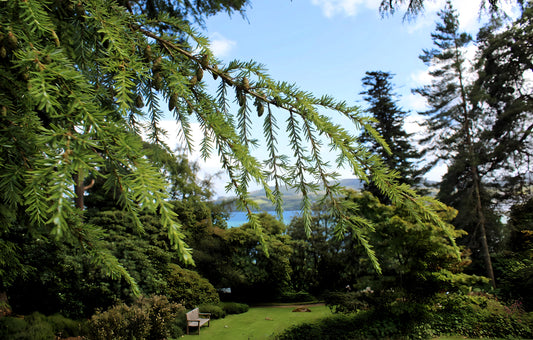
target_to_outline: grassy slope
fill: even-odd
[[[215,320],[211,321],[210,327],[202,327],[199,337],[195,330],[188,337],[198,339],[237,340],[244,339],[251,339],[255,340],[262,339],[268,339],[273,333],[277,333],[295,324],[331,315],[330,310],[324,306],[310,306],[311,312],[292,312],[293,307],[262,307],[252,308],[246,313],[235,315],[230,315],[223,319]]]

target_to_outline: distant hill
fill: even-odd
[[[282,191],[284,203],[283,206],[285,211],[294,210],[301,210],[301,194],[290,188],[283,188]],[[271,211],[275,210],[274,205],[266,198],[264,189],[250,192],[250,198],[259,205],[259,210],[264,211]],[[359,190],[363,189],[363,181],[353,178],[351,179],[343,179],[339,181],[340,185],[350,189]],[[224,197],[216,200],[215,203],[223,203],[227,204],[226,210],[235,211],[237,210],[236,204],[232,203],[235,199],[235,197]],[[320,192],[318,194],[310,196],[312,201],[318,200],[321,197]]]

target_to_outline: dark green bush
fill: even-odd
[[[54,331],[57,336],[66,337],[75,337],[85,335],[87,332],[87,330],[85,322],[78,321],[67,318],[60,314],[55,314],[47,317],[48,322],[50,323]]]
[[[11,317],[6,317],[0,318],[0,339],[21,340],[55,340],[55,335],[52,326],[47,320],[46,316],[36,312],[23,319]]]
[[[286,302],[304,302],[315,301],[316,299],[314,296],[309,293],[304,291],[294,292],[287,291],[282,293],[281,297],[281,301]]]
[[[20,335],[25,332],[28,326],[27,322],[23,318],[9,317],[8,316],[0,318],[0,339],[24,339]]]
[[[498,337],[533,338],[533,314],[524,312],[521,308],[519,304],[505,305],[492,296],[487,294],[467,295],[455,294],[451,294],[446,296],[440,296],[432,307],[433,313],[432,328],[439,334],[448,334],[452,333],[470,337]]]
[[[191,309],[202,304],[216,304],[220,303],[220,299],[218,293],[214,287],[210,284],[208,280],[204,278],[194,271],[184,269],[174,264],[169,264],[170,272],[167,278],[167,288],[165,294],[170,301],[176,302],[182,304],[186,309]]]
[[[324,300],[327,306],[335,313],[351,313],[356,312],[360,310],[365,310],[369,308],[368,294],[361,292],[330,292],[324,295]]]
[[[232,314],[239,314],[247,312],[249,310],[249,306],[247,304],[231,302],[222,302],[220,305],[225,312],[225,313],[229,315]]]
[[[180,329],[177,325],[178,321],[177,319],[179,314],[184,314],[184,307],[175,303],[170,303],[166,297],[162,296],[156,296],[148,298],[140,298],[131,306],[124,304],[117,305],[104,312],[98,312],[93,316],[89,322],[89,339],[137,339],[158,340],[167,338],[171,336],[181,335]]]
[[[218,305],[210,304],[203,304],[199,306],[199,309],[200,313],[211,313],[211,319],[220,319],[225,317],[226,313],[223,308]]]

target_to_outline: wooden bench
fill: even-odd
[[[209,328],[210,317],[211,313],[199,313],[199,309],[195,308],[186,314],[187,320],[187,335],[189,335],[189,327],[197,327],[198,329],[198,334],[200,334],[200,327],[207,323],[207,324]],[[207,316],[207,318],[203,317],[199,317],[202,316]]]

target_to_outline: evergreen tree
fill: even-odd
[[[418,151],[412,147],[410,139],[413,135],[407,133],[404,128],[404,122],[407,112],[401,110],[397,105],[391,82],[393,75],[387,72],[378,71],[366,72],[366,76],[362,80],[365,89],[361,94],[365,95],[364,100],[370,105],[366,110],[375,120],[372,124],[375,129],[383,138],[387,145],[379,144],[366,133],[361,133],[360,140],[363,143],[368,143],[371,151],[380,155],[388,167],[398,172],[400,176],[400,181],[408,184],[414,186],[420,183],[420,176],[422,172],[416,168],[414,161],[420,158]],[[384,195],[378,191],[376,187],[370,183],[365,185],[365,190],[369,191],[382,201],[386,201]]]
[[[478,33],[478,46],[480,51],[477,66],[479,75],[473,90],[476,106],[483,111],[486,121],[490,122],[490,127],[484,131],[483,139],[488,151],[487,160],[487,171],[496,187],[497,199],[506,205],[527,202],[531,196],[531,171],[530,157],[533,146],[532,130],[533,126],[531,120],[533,112],[533,88],[531,84],[531,74],[533,70],[533,49],[531,45],[533,38],[533,3],[529,2],[518,19],[505,27],[503,20],[493,20]]]
[[[441,21],[437,23],[436,30],[432,35],[434,49],[424,51],[420,58],[430,67],[429,73],[433,78],[431,84],[414,91],[426,98],[430,109],[422,114],[427,115],[426,126],[428,133],[422,141],[426,151],[436,157],[436,161],[447,161],[448,171],[444,176],[438,197],[445,203],[457,209],[459,213],[453,224],[479,239],[481,247],[487,275],[491,280],[493,285],[495,284],[486,232],[488,224],[487,213],[492,207],[486,204],[491,201],[483,195],[487,192],[483,186],[480,170],[480,161],[483,157],[477,129],[479,117],[468,96],[470,85],[467,80],[468,68],[464,55],[472,39],[469,35],[459,32],[458,16],[449,0],[445,7],[439,14]]]

